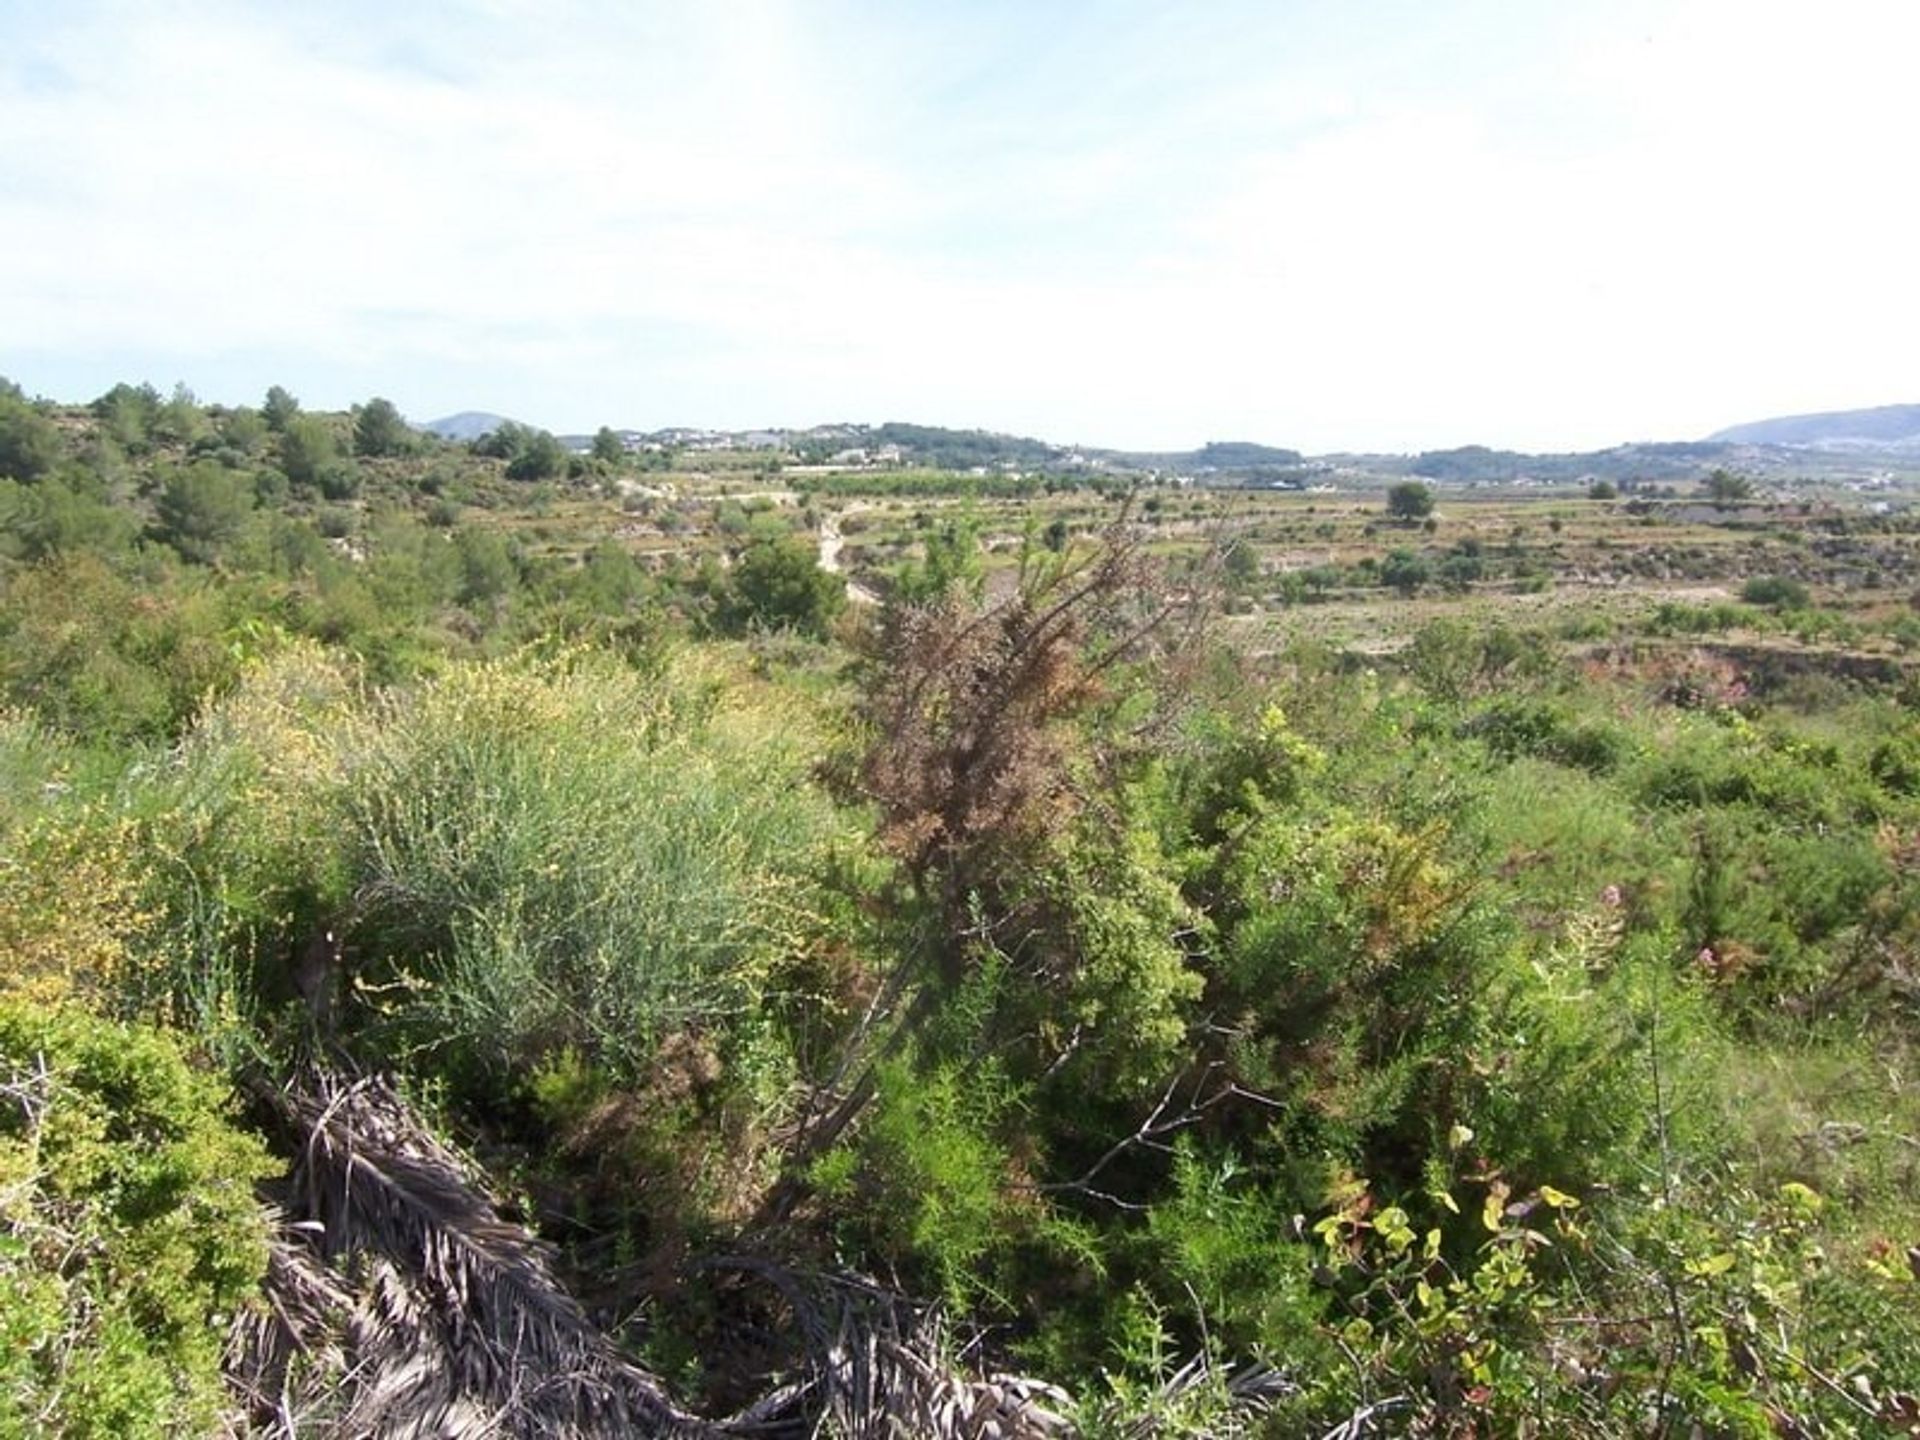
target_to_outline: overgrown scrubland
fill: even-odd
[[[1159,552],[1131,513],[1093,535],[1039,535],[984,568],[967,524],[932,532],[884,605],[839,615],[805,552],[761,552],[764,591],[739,590],[749,519],[724,569],[652,569],[621,548],[536,555],[537,506],[488,505],[486,525],[436,527],[415,487],[507,484],[466,451],[345,464],[349,426],[306,482],[279,470],[315,437],[228,464],[214,441],[247,425],[191,408],[143,419],[132,456],[121,403],[47,440],[13,488],[0,600],[0,1433],[514,1433],[1195,1434],[1880,1435],[1920,1424],[1920,714],[1902,671],[1748,664],[1686,625],[1582,637],[1494,618],[1426,622],[1402,654],[1368,660],[1304,642],[1249,660],[1209,621],[1222,565]],[[178,478],[197,415],[212,464],[258,499],[212,527]],[[351,545],[326,544],[327,506],[348,504]],[[1776,595],[1739,608],[1764,632]]]

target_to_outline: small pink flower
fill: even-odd
[[[1623,903],[1624,897],[1621,887],[1616,884],[1609,884],[1602,892],[1600,898],[1602,904],[1609,908],[1619,908]]]

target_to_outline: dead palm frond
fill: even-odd
[[[512,1437],[837,1437],[841,1440],[1069,1440],[1078,1433],[1068,1393],[1039,1379],[983,1370],[941,1310],[859,1277],[801,1272],[757,1257],[730,1257],[705,1263],[773,1287],[792,1327],[799,1363],[794,1374],[728,1420],[708,1421],[675,1404],[661,1381],[623,1356],[554,1279],[547,1249],[521,1227],[502,1219],[463,1164],[386,1080],[314,1069],[268,1097],[298,1155],[281,1202],[286,1213],[273,1242],[263,1305],[236,1320],[230,1338],[227,1374],[254,1434],[472,1440]],[[1162,1416],[1185,1411],[1180,1434],[1229,1436],[1290,1386],[1263,1366],[1229,1375],[1200,1359],[1169,1378],[1146,1414],[1126,1418],[1118,1432],[1141,1439],[1169,1433]],[[1211,1391],[1213,1424],[1191,1423],[1200,1391]]]
[[[714,1430],[673,1403],[660,1381],[623,1357],[552,1277],[546,1249],[521,1227],[502,1220],[453,1152],[440,1143],[387,1081],[315,1069],[271,1098],[298,1147],[287,1204],[301,1224],[277,1250],[268,1281],[268,1312],[241,1324],[230,1369],[259,1426],[292,1435],[295,1415],[315,1400],[300,1377],[325,1374],[335,1402],[319,1430],[358,1436],[423,1437],[694,1436]]]
[[[312,1428],[312,1419],[333,1407],[340,1378],[349,1369],[344,1340],[355,1297],[339,1277],[321,1261],[304,1233],[281,1219],[271,1237],[261,1305],[240,1311],[230,1329],[225,1367],[228,1386],[247,1416],[269,1432],[290,1436]]]
[[[1164,1378],[1142,1412],[1127,1417],[1116,1429],[1125,1440],[1157,1440],[1178,1435],[1193,1440],[1232,1440],[1252,1432],[1261,1415],[1283,1399],[1297,1393],[1297,1386],[1284,1372],[1263,1362],[1251,1362],[1231,1371],[1203,1351]]]
[[[1023,1375],[978,1370],[940,1306],[912,1301],[885,1287],[851,1275],[807,1275],[754,1257],[730,1257],[708,1262],[713,1268],[742,1271],[776,1288],[785,1302],[805,1354],[802,1376],[724,1424],[732,1432],[827,1434],[842,1440],[1072,1440],[1080,1434],[1073,1397],[1055,1385]],[[1175,1371],[1127,1413],[1103,1416],[1103,1427],[1131,1440],[1178,1436],[1191,1440],[1227,1440],[1250,1433],[1263,1413],[1298,1389],[1284,1373],[1261,1362],[1230,1369],[1203,1353]]]
[[[969,1374],[949,1325],[939,1306],[919,1303],[855,1276],[805,1274],[755,1257],[730,1257],[709,1262],[713,1268],[742,1271],[772,1285],[781,1295],[797,1329],[804,1358],[803,1375],[725,1423],[735,1433],[793,1430],[800,1434],[826,1433],[845,1440],[899,1440],[907,1436],[954,1440],[1066,1440],[1077,1432],[1066,1414],[1073,1402],[1065,1392],[1045,1382],[1010,1374]]]

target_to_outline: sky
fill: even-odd
[[[1920,195],[1913,183],[1920,138],[1920,4],[1910,0],[772,0],[242,3],[238,0],[0,0],[0,372],[33,393],[84,401],[122,380],[188,384],[204,402],[252,403],[278,383],[319,409],[386,395],[415,421],[475,408],[565,431],[907,420],[1146,450],[1241,438],[1309,450],[1414,450],[1472,443],[1554,451],[1687,437],[1770,415],[1920,400]]]

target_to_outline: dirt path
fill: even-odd
[[[845,574],[840,558],[844,543],[840,525],[842,515],[853,513],[864,506],[852,505],[842,512],[822,514],[819,531],[819,565],[822,570],[835,574]],[[880,595],[851,578],[847,578],[847,591],[849,599],[858,604],[875,605],[881,603]]]

